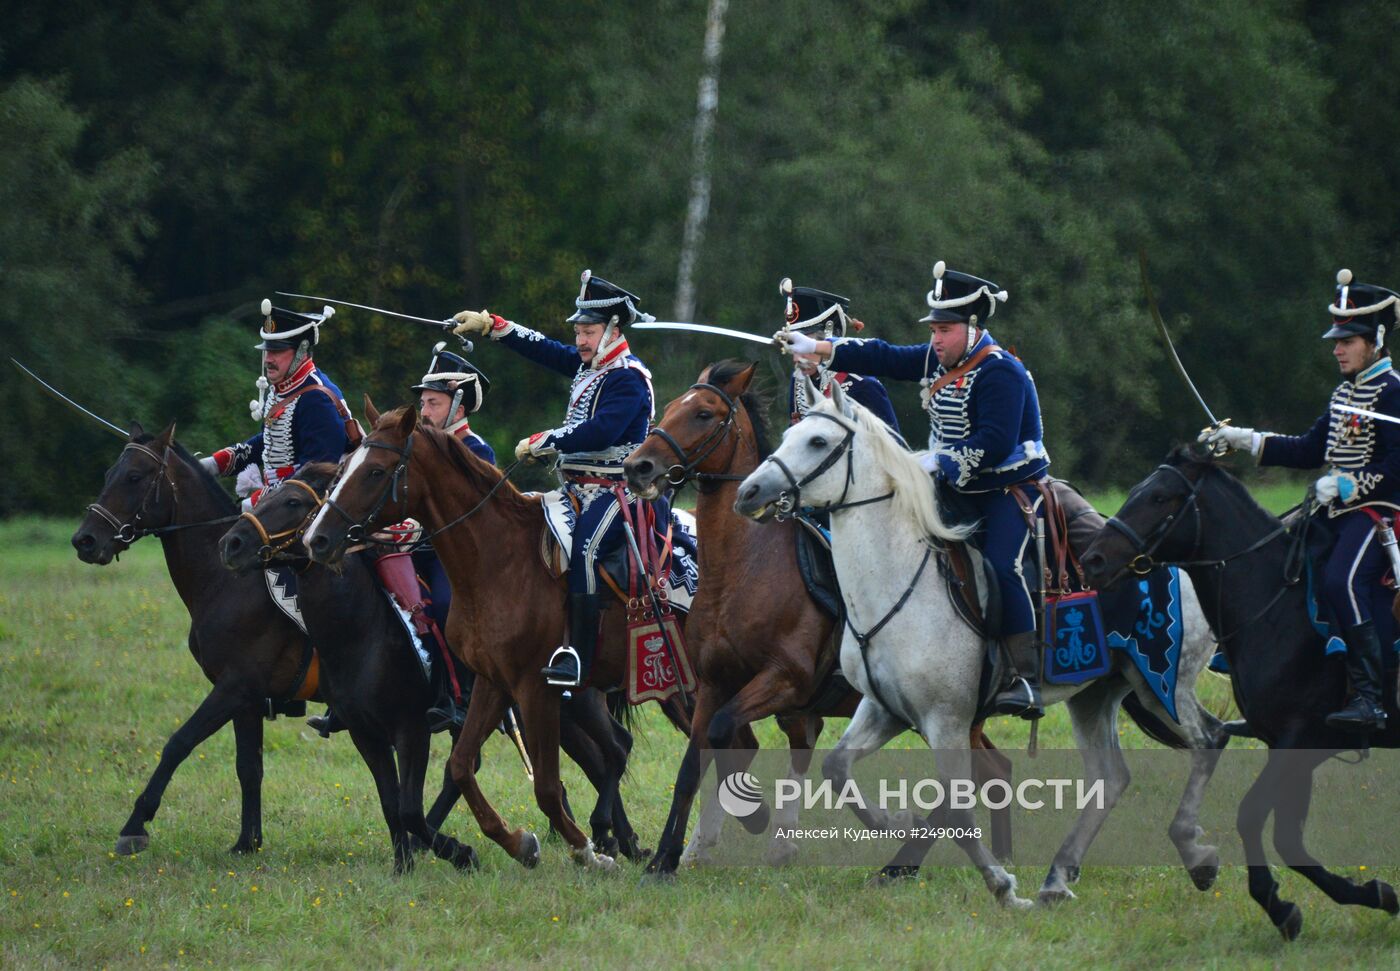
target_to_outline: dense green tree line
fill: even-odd
[[[964,0],[733,0],[727,14],[712,162],[712,204],[697,276],[699,318],[766,333],[780,323],[779,277],[848,294],[872,335],[908,342],[926,338],[918,319],[935,259],[991,277],[1012,293],[992,330],[1026,359],[1040,387],[1055,470],[1099,483],[1131,480],[1204,421],[1165,361],[1144,309],[1135,254],[1143,248],[1183,357],[1217,412],[1261,427],[1302,428],[1334,378],[1320,335],[1334,271],[1347,264],[1364,280],[1400,286],[1400,230],[1389,217],[1400,195],[1393,154],[1400,89],[1390,58],[1400,36],[1400,9],[1376,0],[1339,4],[1268,0],[1253,3]],[[685,210],[706,4],[701,0],[313,4],[310,0],[12,3],[0,45],[0,312],[9,351],[114,420],[179,421],[183,440],[204,451],[249,434],[257,301],[277,289],[326,294],[434,317],[481,305],[560,336],[584,265],[642,294],[645,308],[669,318]],[[0,514],[33,508],[67,513],[91,495],[111,452],[101,436],[6,375]],[[380,405],[403,403],[437,335],[414,325],[345,310],[327,327],[318,356],[355,403],[368,390]],[[499,450],[557,420],[563,383],[489,346],[475,355],[494,383],[479,425]],[[720,341],[638,335],[633,344],[654,368],[662,401],[688,383],[706,360],[751,350]],[[893,388],[908,430],[923,434],[914,387]]]

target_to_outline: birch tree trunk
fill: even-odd
[[[694,272],[703,240],[710,199],[710,149],[718,104],[719,66],[728,0],[710,0],[704,45],[702,73],[698,88],[697,111],[693,137],[693,169],[678,271],[674,319],[680,321],[692,321],[695,309]]]

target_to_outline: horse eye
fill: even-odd
[[[142,478],[141,474],[137,472],[128,473],[127,480],[130,484],[135,484],[140,482]]]
[[[696,416],[697,420],[710,420],[714,418],[714,413],[707,410],[698,412]]]
[[[826,448],[828,445],[828,441],[822,437],[815,437],[810,441],[809,446],[813,448]]]
[[[1152,497],[1152,502],[1157,505],[1165,504],[1167,497],[1161,494],[1157,494]]]
[[[381,468],[376,467],[370,469],[368,474],[372,477],[378,477],[384,475],[385,470]]]

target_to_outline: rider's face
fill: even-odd
[[[1377,348],[1363,336],[1354,335],[1335,339],[1333,351],[1334,358],[1338,364],[1342,377],[1351,377],[1363,370],[1376,360]]]
[[[961,322],[932,322],[930,326],[933,349],[943,367],[950,368],[956,365],[967,351],[968,331],[969,325]]]
[[[451,404],[452,396],[446,393],[432,390],[423,390],[420,396],[420,414],[425,422],[439,428],[445,428],[449,423],[446,418]],[[464,409],[458,407],[458,417]]]
[[[269,382],[275,385],[288,377],[295,354],[295,349],[288,348],[280,350],[264,350],[264,373]]]
[[[576,323],[574,326],[575,344],[583,363],[587,364],[591,362],[596,353],[605,329],[604,324]]]

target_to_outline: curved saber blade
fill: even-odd
[[[10,357],[11,363],[19,370],[34,381],[50,396],[94,421],[107,431],[125,441],[130,440],[129,432],[82,406],[45,381],[36,374],[14,358]]]
[[[277,295],[310,300],[327,304],[350,307],[426,324],[444,329],[449,329],[455,325],[452,320],[435,320],[337,299],[280,291],[276,291]]]
[[[647,329],[687,331],[725,336],[770,346],[777,346],[778,342],[770,337],[765,337],[741,331],[711,325],[681,322],[655,321],[653,322],[639,322],[630,325],[629,329]]]
[[[1143,288],[1150,313],[1165,343],[1171,362],[1207,416],[1212,425],[1220,424],[1198,391],[1178,356],[1165,323],[1160,314],[1148,275],[1146,255],[1144,249],[1139,249],[1138,254]]]
[[[1332,409],[1343,412],[1352,413],[1370,418],[1376,420],[1400,424],[1400,417],[1385,414],[1375,411],[1357,407],[1340,404],[1332,404]]]

